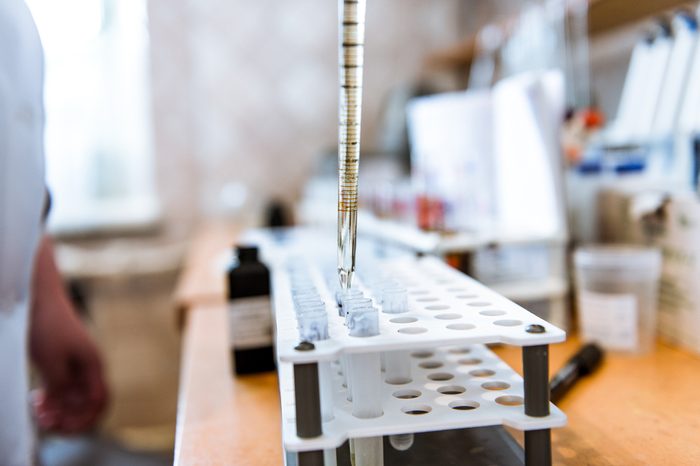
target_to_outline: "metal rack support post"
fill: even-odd
[[[549,404],[549,354],[548,345],[539,345],[537,346],[527,346],[522,348],[523,360],[524,400],[525,415],[536,417],[544,417],[550,415]],[[525,466],[551,466],[552,462],[551,451],[551,440],[550,429],[525,431]]]

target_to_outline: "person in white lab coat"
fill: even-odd
[[[0,0],[0,466],[26,466],[33,463],[34,451],[32,411],[39,429],[68,433],[75,433],[92,427],[105,407],[107,395],[98,352],[77,317],[66,294],[53,259],[51,241],[44,235],[42,215],[46,200],[43,153],[43,56],[40,41],[31,16],[23,0]],[[30,404],[27,362],[30,358],[41,378],[42,388],[36,392]]]

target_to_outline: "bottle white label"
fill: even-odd
[[[229,304],[229,333],[231,340],[231,344],[234,349],[246,349],[266,347],[272,345],[273,339],[271,309],[271,305],[269,296],[256,296],[258,297],[241,298],[233,300]]]
[[[596,341],[608,349],[633,351],[637,349],[638,343],[638,309],[636,296],[632,294],[612,294],[584,291],[579,294],[579,309],[582,337],[588,341]]]

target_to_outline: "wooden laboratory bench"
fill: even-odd
[[[279,400],[276,375],[272,373],[241,377],[231,376],[227,334],[227,323],[222,281],[216,281],[217,268],[211,261],[223,252],[235,236],[235,232],[217,227],[202,233],[194,243],[192,253],[176,296],[184,299],[180,312],[186,316],[184,329],[175,458],[177,466],[203,465],[274,466],[282,464]],[[568,426],[552,431],[554,460],[557,465],[627,466],[632,465],[700,465],[700,357],[659,343],[654,353],[642,356],[609,354],[597,373],[576,385],[558,405],[569,417]],[[550,347],[550,373],[554,373],[581,344],[575,336],[564,343]],[[494,350],[514,369],[521,371],[520,349],[502,346]]]
[[[271,373],[232,378],[228,343],[226,310],[224,306],[204,306],[190,308],[184,333],[180,380],[174,465],[180,466],[209,465],[261,466],[282,464],[279,400],[276,374]]]
[[[700,383],[700,358],[660,344],[656,352],[643,357],[609,355],[598,373],[576,385],[559,405],[569,415],[569,423],[565,428],[553,430],[553,452],[556,465],[700,465],[700,398],[697,394]],[[276,375],[272,373],[235,378],[231,376],[226,329],[226,307],[202,305],[190,309],[184,336],[175,458],[177,466],[202,465],[279,465],[282,461],[279,402]],[[575,337],[565,343],[551,346],[551,371],[558,369],[580,344]],[[496,352],[515,369],[520,370],[520,350],[512,347],[497,347]]]
[[[240,229],[229,224],[221,223],[211,223],[200,228],[194,235],[185,257],[183,267],[176,286],[174,297],[176,314],[175,319],[181,329],[187,317],[187,311],[195,306],[205,304],[222,304],[225,299],[225,272],[223,268],[227,251],[231,250],[237,238],[240,234]]]

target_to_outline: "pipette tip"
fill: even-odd
[[[352,286],[352,282],[354,271],[353,269],[347,269],[340,267],[338,269],[338,274],[341,287],[342,290],[349,290]]]

